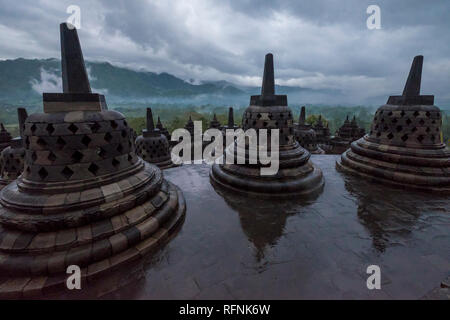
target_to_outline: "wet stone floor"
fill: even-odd
[[[187,205],[186,219],[180,231],[173,240],[151,257],[144,267],[145,277],[105,296],[109,298],[148,299],[400,299],[421,299],[450,274],[450,197],[396,189],[344,175],[335,170],[336,155],[312,155],[312,161],[322,169],[326,182],[322,193],[313,199],[269,201],[216,191],[210,183],[208,165],[186,165],[164,171],[165,176],[183,190]],[[368,290],[366,285],[367,275],[366,270],[369,265],[378,265],[381,269],[381,290]]]

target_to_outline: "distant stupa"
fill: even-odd
[[[228,119],[227,124],[222,127],[223,139],[225,149],[226,147],[232,143],[228,143],[227,145],[226,133],[226,129],[235,130],[239,129],[239,126],[236,125],[234,119],[234,112],[233,107],[229,107],[228,115]]]
[[[266,54],[261,94],[251,97],[249,106],[244,113],[243,120],[243,130],[254,129],[258,131],[262,129],[272,129],[279,129],[279,171],[274,175],[261,175],[260,170],[262,165],[258,158],[258,164],[249,164],[249,154],[251,146],[246,140],[244,153],[246,164],[237,164],[235,159],[235,164],[229,164],[213,165],[210,175],[212,182],[219,187],[256,196],[296,196],[309,194],[320,190],[324,183],[321,170],[313,165],[309,159],[311,154],[299,145],[294,136],[293,122],[291,110],[287,107],[287,95],[275,95],[273,58],[272,54]],[[226,148],[227,155],[232,157],[236,154],[230,154],[230,148]],[[240,145],[235,142],[235,151]]]
[[[10,133],[5,128],[3,123],[0,123],[0,152],[4,149],[10,145],[12,138]]]
[[[9,137],[9,141],[7,142],[9,146],[3,149],[0,154],[0,190],[7,185],[18,178],[22,173],[24,168],[25,154],[23,134],[23,130],[26,118],[28,117],[26,109],[22,108],[17,109],[18,114],[19,130],[19,137],[12,139],[9,133],[3,133],[3,135]],[[2,132],[4,128],[2,123]]]
[[[209,128],[212,128],[221,130],[222,128],[221,124],[220,123],[217,118],[216,113],[213,114],[213,119],[210,121]]]
[[[337,163],[337,168],[350,173],[378,182],[396,185],[405,188],[450,192],[450,151],[442,140],[442,115],[440,109],[434,105],[434,95],[420,95],[421,78],[423,61],[423,56],[416,56],[413,61],[407,81],[402,96],[390,96],[386,104],[380,107],[375,114],[371,129],[369,134],[351,144],[351,148],[346,151]]]
[[[302,106],[299,118],[299,122],[294,125],[294,134],[296,139],[302,147],[309,151],[313,154],[321,154],[326,153],[317,145],[317,137],[315,132],[311,125],[306,124],[305,119],[306,121],[306,111],[305,106]]]
[[[166,137],[170,144],[171,138],[171,136],[169,132],[166,127],[164,127],[161,121],[159,115],[158,118],[156,128]]]
[[[25,169],[19,178],[5,187],[0,193],[0,256],[0,297],[28,297],[58,290],[66,290],[67,267],[73,265],[80,266],[82,276],[81,283],[83,290],[90,283],[133,261],[140,259],[150,251],[163,245],[178,228],[184,218],[185,204],[182,194],[178,188],[164,179],[160,169],[143,161],[136,155],[133,133],[124,116],[119,112],[107,110],[105,96],[91,92],[76,29],[64,23],[60,26],[61,41],[63,93],[43,93],[44,113],[30,114],[24,124]]]
[[[169,148],[169,142],[166,137],[159,129],[154,127],[153,117],[151,108],[147,108],[147,116],[146,123],[147,129],[142,130],[142,135],[138,136],[136,140],[136,151],[139,156],[144,160],[150,163],[157,165],[160,169],[164,169],[168,168],[173,167],[173,165]]]

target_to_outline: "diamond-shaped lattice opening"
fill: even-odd
[[[107,132],[104,137],[104,140],[108,142],[109,142],[111,141],[113,137],[112,136],[109,132]]]
[[[419,122],[420,125],[424,125],[425,122],[422,118]]]
[[[400,114],[402,117],[406,114],[405,113],[403,109]]]
[[[49,134],[50,136],[55,130],[55,129],[52,124],[48,124],[46,128],[46,130]]]
[[[33,152],[31,156],[33,162],[35,162],[37,160],[37,156],[36,152]]]
[[[92,140],[93,139],[89,138],[86,134],[82,139],[81,142],[87,147]]]
[[[388,114],[388,116],[392,116],[393,114],[393,112],[391,110]]]
[[[401,125],[398,125],[396,128],[397,132],[403,131],[401,130],[403,129]]]
[[[120,161],[118,161],[115,157],[112,161],[112,165],[115,167],[119,166],[120,165]]]
[[[99,147],[101,148],[98,148],[97,153],[97,155],[103,158],[106,156],[106,152],[103,148]]]
[[[97,123],[99,122],[94,122],[90,127],[92,132],[95,133],[102,127]]]
[[[408,118],[406,121],[406,124],[409,125],[413,122]]]
[[[122,154],[123,148],[122,144],[119,144],[117,148],[117,150],[120,154],[121,152]]]
[[[428,133],[431,131],[430,127],[427,127],[426,130],[427,134]]]
[[[393,124],[397,123],[398,119],[397,121],[397,118],[394,118],[392,121],[392,123],[395,123]]]
[[[431,115],[431,114],[428,110],[426,113],[427,118],[428,117],[432,116]]]
[[[59,136],[56,142],[56,143],[59,148],[63,148],[66,144],[65,140],[60,137]]]
[[[127,135],[127,131],[126,130],[122,130],[121,133],[121,135],[124,139]]]
[[[131,162],[132,162],[133,158],[129,153],[128,155],[128,161]]]
[[[63,174],[66,179],[70,179],[70,177],[74,174],[73,169],[72,171],[69,167],[65,167],[61,172],[61,174]]]
[[[404,134],[401,138],[404,143],[406,140],[408,140],[408,135],[406,134]]]
[[[42,167],[38,172],[39,175],[42,180],[44,180],[48,175],[48,173],[46,169]]]
[[[57,159],[56,155],[52,152],[51,151],[47,158],[52,162],[56,160]]]
[[[416,111],[413,113],[414,117],[420,116],[418,115],[421,114],[417,111]]]
[[[46,141],[43,139],[42,138],[37,138],[39,139],[35,142],[40,146],[43,147],[47,145]]]
[[[112,120],[111,119],[110,124],[113,129],[116,129],[118,125],[116,121]]]
[[[414,127],[410,130],[414,133],[416,131],[418,130],[416,129],[418,128]]]
[[[435,139],[435,135],[431,135],[430,140],[431,138],[432,142],[434,142],[436,138]]]
[[[28,148],[30,144],[30,140],[28,136],[27,136],[25,140],[26,147]]]
[[[76,162],[80,162],[83,157],[83,154],[81,152],[77,151],[76,151],[71,155],[73,156],[71,156],[74,161]]]
[[[88,169],[93,175],[97,175],[99,168],[95,163],[91,163],[91,164],[88,168]]]
[[[391,139],[395,136],[391,133],[389,133],[387,137],[389,138],[387,139]]]
[[[74,135],[78,130],[78,127],[72,123],[71,123],[68,128]]]
[[[417,138],[417,139],[420,143],[424,140],[424,136],[423,135],[419,135]]]
[[[30,130],[34,133],[36,131],[37,127],[35,124],[33,124],[30,129],[32,129]]]
[[[124,119],[123,124],[126,128],[128,125],[127,121],[125,120]]]

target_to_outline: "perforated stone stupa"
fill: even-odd
[[[228,129],[232,130],[236,130],[240,127],[236,125],[234,121],[234,111],[232,107],[229,107],[228,118],[227,124],[223,126],[222,127],[223,139],[224,143],[224,147],[227,147],[226,130]]]
[[[16,297],[37,295],[66,288],[67,266],[76,265],[81,268],[83,288],[93,280],[142,257],[147,253],[165,243],[174,233],[183,220],[185,211],[184,197],[177,187],[165,180],[159,168],[143,161],[136,155],[132,132],[122,113],[107,110],[104,96],[91,92],[76,29],[64,23],[60,25],[61,41],[63,93],[43,93],[44,113],[33,113],[26,119],[24,133],[26,155],[24,172],[18,179],[4,188],[0,193],[0,297]]]
[[[216,113],[213,114],[213,119],[210,121],[209,128],[212,128],[221,130],[222,128],[221,124],[220,123],[217,118]]]
[[[440,109],[434,105],[434,95],[420,95],[421,78],[423,61],[423,56],[416,56],[413,61],[409,75],[402,96],[390,96],[386,104],[380,107],[375,114],[371,129],[369,134],[351,144],[351,148],[346,151],[337,163],[338,169],[383,183],[388,183],[402,187],[448,192],[450,191],[450,151],[445,145],[442,138],[442,115]]]
[[[172,167],[173,165],[169,148],[169,142],[166,137],[159,129],[154,127],[153,117],[151,108],[147,108],[147,112],[146,123],[147,129],[142,130],[142,135],[138,136],[136,140],[136,150],[138,155],[144,160],[148,162],[156,165],[160,168],[163,169]]]
[[[9,146],[3,149],[0,154],[0,190],[7,185],[18,178],[22,172],[24,168],[25,154],[25,150],[23,144],[23,130],[26,117],[27,119],[27,114],[26,109],[22,108],[17,109],[18,114],[19,130],[20,133],[19,137],[12,139],[8,142]],[[2,130],[4,129],[2,124]],[[9,132],[8,134],[10,139]]]
[[[303,148],[305,148],[313,154],[321,154],[326,153],[318,146],[317,141],[316,133],[314,130],[311,125],[310,125],[305,122],[306,118],[306,111],[304,106],[302,105],[298,123],[294,125],[294,134],[296,139]]]
[[[167,128],[163,126],[162,122],[161,121],[159,116],[158,115],[157,125],[156,123],[156,128],[166,137],[170,144],[171,138],[171,136]]]
[[[10,146],[11,141],[12,139],[11,135],[5,128],[3,124],[4,123],[0,123],[0,152],[7,147]]]
[[[300,146],[294,137],[292,113],[288,107],[286,95],[275,95],[273,59],[272,53],[265,56],[265,63],[261,94],[251,97],[249,106],[243,114],[243,131],[252,128],[256,130],[265,129],[279,129],[279,171],[274,175],[261,176],[260,169],[262,165],[259,160],[257,164],[249,164],[249,154],[251,146],[246,140],[245,149],[245,156],[246,164],[229,164],[213,165],[210,175],[212,182],[220,187],[239,192],[245,192],[251,195],[262,196],[290,196],[310,194],[321,189],[324,183],[321,170],[312,164],[310,160],[310,152]],[[239,143],[235,142],[235,151],[239,147]],[[226,152],[231,152],[229,147]],[[268,146],[269,150],[275,152]]]

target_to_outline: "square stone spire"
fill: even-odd
[[[43,93],[44,113],[52,113],[78,111],[97,111],[108,110],[104,96],[96,93],[92,93],[77,32],[74,26],[63,22],[60,26],[61,56],[61,67],[62,73],[63,93]]]

